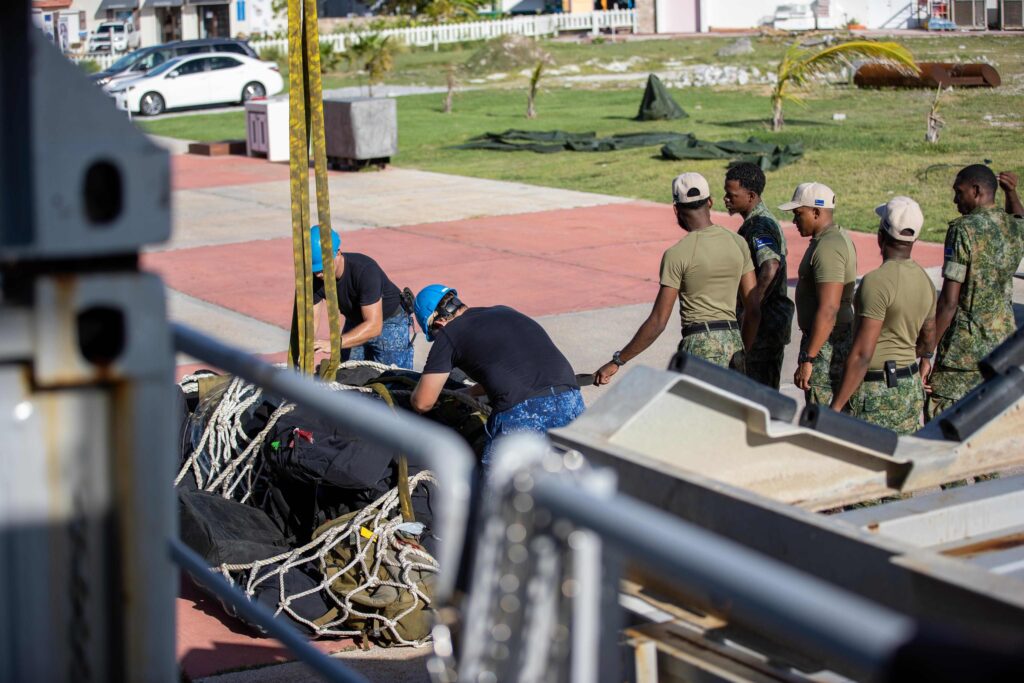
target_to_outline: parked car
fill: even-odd
[[[283,88],[283,81],[276,63],[262,61],[246,56],[228,53],[213,53],[172,58],[143,75],[133,79],[126,79],[108,89],[120,109],[152,116],[162,113],[167,109],[217,104],[238,103],[280,92]]]
[[[777,7],[774,17],[773,27],[779,30],[794,31],[813,30],[816,26],[814,13],[810,6],[806,4],[785,4]]]
[[[246,41],[222,38],[206,39],[175,41],[134,51],[120,58],[109,67],[89,77],[98,85],[106,87],[120,80],[137,77],[176,56],[212,52],[223,52],[239,54],[258,59],[257,53]]]
[[[88,52],[122,52],[140,47],[141,38],[131,21],[111,21],[102,23],[91,33],[88,43]]]

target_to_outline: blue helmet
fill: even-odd
[[[323,261],[320,243],[320,229],[318,225],[314,225],[310,229],[311,252],[312,258],[312,273],[319,273],[323,271]],[[340,236],[332,228],[331,232],[332,254],[336,254],[340,248]]]
[[[427,340],[432,342],[434,338],[430,330],[430,326],[438,305],[447,292],[457,295],[456,291],[451,288],[441,284],[431,284],[422,289],[416,296],[414,309],[416,319],[424,333]]]

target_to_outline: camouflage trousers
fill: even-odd
[[[400,309],[398,313],[387,319],[383,323],[381,334],[367,341],[362,345],[343,350],[342,361],[368,360],[411,370],[413,365],[412,318]],[[342,333],[343,337],[350,328],[346,327]]]
[[[813,363],[809,390],[805,392],[806,404],[830,405],[834,391],[838,389],[842,379],[846,361],[852,347],[852,330],[850,325],[839,326],[837,325],[828,339],[819,351]],[[806,350],[809,334],[805,332],[801,340],[801,350]]]
[[[531,431],[543,434],[549,429],[565,426],[585,411],[585,407],[580,389],[572,389],[565,391],[527,399],[502,411],[491,414],[485,428],[487,440],[482,456],[483,465],[488,466],[493,456],[495,443],[506,435],[517,432]]]
[[[938,366],[932,371],[930,384],[933,392],[928,396],[925,413],[925,420],[929,421],[958,401],[972,389],[983,382],[983,376],[976,370],[971,371],[957,370],[942,366]]]
[[[894,431],[901,435],[912,434],[920,428],[924,408],[925,398],[920,375],[915,375],[898,379],[896,387],[889,387],[885,381],[863,381],[848,403],[852,415],[865,421]]]
[[[744,363],[743,344],[741,336],[738,330],[716,330],[712,331],[702,331],[683,337],[677,349],[717,365],[743,372]]]
[[[756,347],[744,356],[745,374],[752,379],[777,390],[780,388],[782,366],[784,361],[785,347],[767,348],[760,348]]]

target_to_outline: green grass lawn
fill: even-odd
[[[642,92],[641,85],[585,88],[552,81],[538,98],[539,119],[525,120],[525,94],[522,88],[506,86],[460,92],[451,115],[441,113],[441,94],[398,98],[400,149],[395,165],[442,172],[613,194],[667,203],[671,178],[692,169],[706,175],[714,187],[721,187],[726,166],[722,161],[662,161],[656,147],[608,153],[537,154],[454,150],[451,146],[479,133],[508,129],[594,131],[600,134],[668,130],[693,133],[708,140],[744,139],[751,135],[773,142],[803,141],[807,153],[800,162],[769,174],[766,198],[772,206],[786,201],[797,183],[812,180],[828,183],[838,193],[838,221],[849,228],[871,231],[878,225],[872,208],[895,194],[909,194],[921,203],[926,215],[926,239],[941,240],[947,221],[956,216],[950,186],[956,167],[989,159],[996,170],[1024,171],[1024,38],[947,36],[907,41],[921,59],[988,58],[999,65],[1005,86],[998,90],[962,90],[944,96],[941,112],[947,122],[940,145],[924,143],[925,121],[933,93],[925,91],[866,91],[847,86],[826,86],[810,94],[804,107],[786,105],[786,131],[774,135],[765,126],[770,110],[766,88],[691,88],[672,92],[691,118],[670,122],[646,123],[633,121]],[[548,46],[559,63],[581,63],[597,54],[620,60],[636,54],[652,61],[678,58],[681,51],[699,55],[692,63],[708,63],[727,39],[703,38],[594,45],[552,43]],[[139,123],[150,132],[174,137],[209,140],[244,137],[243,113],[192,116]],[[422,51],[400,55],[402,60],[415,60],[415,67],[435,71],[458,50],[443,52]],[[781,53],[784,44],[758,40],[757,51]],[[846,121],[833,121],[833,113],[846,113]]]

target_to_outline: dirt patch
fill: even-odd
[[[517,72],[525,68],[531,68],[541,61],[548,65],[554,64],[551,55],[532,39],[523,36],[509,35],[488,41],[469,57],[466,63],[466,70],[473,74],[480,74],[496,72]]]

